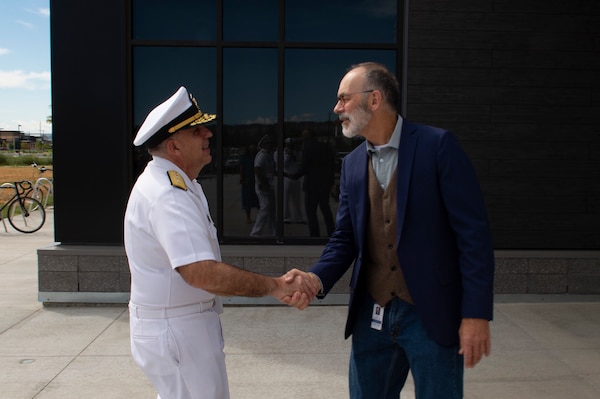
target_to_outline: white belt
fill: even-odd
[[[213,309],[215,303],[214,299],[205,302],[169,308],[152,308],[135,305],[130,303],[129,305],[131,313],[138,318],[155,319],[159,319],[177,317],[191,314],[200,313]]]

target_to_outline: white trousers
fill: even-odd
[[[284,207],[283,211],[284,221],[294,222],[298,223],[303,221],[302,212],[302,203],[301,199],[302,193],[302,187],[301,180],[296,180],[289,178],[284,178],[284,191],[283,195]]]
[[[256,216],[255,222],[250,234],[252,236],[258,236],[262,234],[264,229],[264,236],[276,236],[275,217],[276,217],[275,198],[274,191],[268,191],[268,192],[257,190],[256,192],[258,197],[260,206]]]
[[[135,362],[150,380],[158,391],[159,399],[230,399],[225,363],[224,344],[219,314],[212,310],[201,313],[196,313],[178,317],[158,319],[146,319],[138,318],[130,311],[131,350]]]

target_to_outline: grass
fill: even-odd
[[[5,166],[28,166],[33,163],[37,163],[39,165],[52,165],[52,158],[51,154],[46,153],[42,154],[32,154],[26,153],[19,156],[14,156],[0,153],[0,165]]]

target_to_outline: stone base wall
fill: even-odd
[[[129,298],[130,276],[126,257],[123,247],[99,246],[73,246],[60,244],[38,249],[38,262],[39,300],[45,304],[58,303],[127,303]],[[496,259],[495,294],[547,294],[600,295],[600,251],[524,251],[497,250],[495,254]],[[319,258],[323,246],[221,246],[223,261],[245,269],[277,277],[292,268],[306,270]],[[317,304],[347,304],[350,269],[325,299]],[[225,298],[225,304],[278,304],[273,298],[234,298]]]
[[[571,294],[575,295],[600,294],[600,251],[506,251],[495,251],[496,258],[495,294]]]

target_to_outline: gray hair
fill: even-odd
[[[365,73],[366,83],[369,89],[376,89],[381,92],[386,103],[395,110],[399,110],[400,88],[399,83],[396,77],[382,64],[374,62],[364,62],[362,63],[351,65],[347,72],[359,68],[365,69]]]

